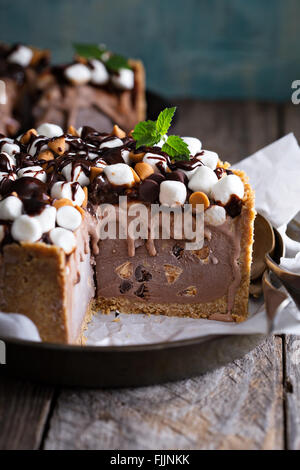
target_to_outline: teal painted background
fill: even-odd
[[[295,0],[85,0],[0,0],[0,39],[9,42],[23,42],[50,48],[54,51],[54,58],[59,61],[68,60],[72,53],[71,42],[104,42],[114,51],[142,59],[146,65],[148,87],[165,95],[212,98],[249,98],[285,100],[290,98],[292,80],[300,78],[299,39],[300,1]]]

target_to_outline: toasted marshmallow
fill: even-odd
[[[118,74],[113,74],[111,78],[113,84],[118,88],[126,90],[130,90],[134,88],[134,73],[131,69],[127,69],[123,68],[118,71]]]
[[[11,157],[15,155],[16,153],[20,152],[20,147],[16,144],[10,143],[6,143],[2,146],[1,151],[6,153]]]
[[[100,149],[111,148],[119,147],[123,145],[123,143],[121,139],[117,138],[112,138],[112,139],[102,143],[100,146]]]
[[[186,200],[187,192],[185,184],[178,181],[169,180],[163,181],[160,185],[160,190],[159,199],[161,204],[166,206],[173,207],[179,206],[184,204]]]
[[[52,206],[48,205],[47,205],[39,215],[32,217],[35,219],[39,222],[42,232],[42,233],[46,233],[53,229],[55,227],[56,223],[56,208]]]
[[[15,51],[10,54],[7,58],[8,62],[18,64],[23,67],[27,67],[30,63],[32,59],[33,55],[33,51],[29,48],[23,45],[20,45]]]
[[[73,185],[77,183],[65,182],[59,181],[54,184],[51,189],[51,197],[54,198],[58,199],[65,198],[70,200],[76,205],[81,206],[85,199],[85,194],[83,190],[80,185],[77,185],[75,192],[74,190],[74,186]]]
[[[196,158],[199,160],[205,165],[214,170],[216,169],[219,158],[218,154],[215,152],[207,150],[202,150],[201,155],[200,155]]]
[[[67,255],[71,253],[74,249],[76,246],[76,240],[74,234],[69,230],[59,227],[53,228],[50,232],[49,236],[52,243],[57,246],[63,249],[64,251]]]
[[[74,164],[70,163],[63,168],[62,173],[68,182],[78,182],[81,186],[85,186],[89,185],[90,181],[88,177],[85,174],[81,167],[82,166],[75,166],[74,171],[73,170],[73,165]]]
[[[200,166],[194,174],[190,180],[188,186],[192,191],[201,191],[209,195],[211,194],[211,190],[218,180],[217,176],[212,169],[206,166]]]
[[[134,177],[133,173],[131,169],[127,164],[123,163],[116,163],[118,164],[109,165],[104,168],[104,172],[106,175],[110,183],[117,186],[126,186],[131,187],[134,183]]]
[[[107,83],[109,79],[109,74],[105,66],[101,61],[94,59],[90,61],[93,67],[91,71],[91,82],[96,85],[101,85]]]
[[[143,162],[147,163],[152,167],[155,172],[160,173],[159,169],[157,165],[158,164],[159,164],[163,167],[162,168],[166,170],[167,168],[167,159],[162,155],[151,153],[146,153],[143,158]]]
[[[19,217],[22,213],[23,205],[22,201],[17,197],[13,196],[9,196],[4,199],[0,201],[0,220],[7,220],[12,221]]]
[[[187,144],[191,155],[194,156],[199,152],[201,151],[202,145],[201,141],[198,139],[194,137],[182,137],[182,140]]]
[[[18,178],[27,177],[31,177],[36,178],[45,183],[47,179],[47,175],[43,168],[39,166],[33,166],[24,168],[18,170],[17,174]]]
[[[238,198],[243,199],[244,193],[244,185],[241,179],[237,175],[233,174],[231,175],[226,175],[216,182],[212,189],[211,194],[214,200],[219,202],[224,205],[228,203],[232,195],[236,195]]]
[[[5,227],[4,225],[0,225],[0,243],[2,242],[5,236]]]
[[[46,137],[49,138],[57,137],[63,135],[63,131],[61,127],[55,124],[49,123],[42,123],[37,129],[38,134]]]
[[[89,68],[85,65],[80,63],[76,63],[76,64],[70,66],[66,68],[64,73],[67,79],[71,82],[77,85],[80,85],[88,83],[91,79],[91,72]]]
[[[56,216],[57,223],[60,227],[73,231],[75,230],[81,225],[82,219],[80,212],[75,208],[71,206],[61,206],[57,211],[57,218]]]
[[[21,241],[34,242],[38,240],[42,237],[42,230],[40,225],[38,221],[33,217],[26,215],[20,215],[13,223],[11,229],[11,234],[14,240]]]
[[[217,226],[223,224],[226,220],[226,212],[225,210],[222,206],[214,205],[210,207],[205,211],[204,216],[205,223],[215,226]]]
[[[0,182],[4,179],[6,178],[7,179],[14,181],[16,179],[16,175],[17,174],[13,173],[0,172]]]
[[[125,163],[128,165],[132,162],[131,161],[129,157],[130,153],[128,150],[123,149],[121,152],[121,155]]]

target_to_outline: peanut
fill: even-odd
[[[204,210],[208,208],[210,206],[210,202],[206,194],[202,192],[198,191],[192,193],[189,198],[189,203],[192,204],[193,208],[196,208],[196,205],[199,204],[203,204],[204,206]]]
[[[146,178],[154,173],[152,166],[145,162],[138,162],[135,166],[135,168],[134,168],[136,172],[140,178],[142,180],[146,179]]]

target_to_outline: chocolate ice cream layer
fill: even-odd
[[[135,253],[133,257],[128,257],[128,240],[105,240],[100,242],[100,249],[96,259],[97,296],[107,298],[125,297],[133,301],[143,301],[147,303],[173,303],[186,304],[211,302],[224,296],[228,299],[228,314],[232,309],[236,292],[241,280],[241,276],[238,264],[238,260],[240,253],[240,240],[239,221],[228,217],[225,223],[218,227],[207,226],[205,232],[205,240],[202,250],[185,250],[185,240],[154,240],[157,256],[150,256],[145,240],[135,240]]]

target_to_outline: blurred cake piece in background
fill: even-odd
[[[0,44],[0,78],[4,83],[4,94],[0,109],[0,134],[12,135],[30,125],[30,97],[38,74],[49,64],[49,51],[27,46],[21,44],[13,45]]]
[[[104,46],[81,44],[76,44],[75,49],[76,53],[75,60],[69,64],[53,67],[40,75],[37,84],[38,91],[33,108],[34,123],[36,127],[45,122],[50,122],[58,124],[63,128],[67,128],[72,125],[78,128],[84,125],[100,129],[104,132],[109,132],[115,123],[127,131],[131,130],[138,122],[145,119],[146,106],[145,95],[145,75],[142,61],[127,59],[122,56],[111,53]]]

